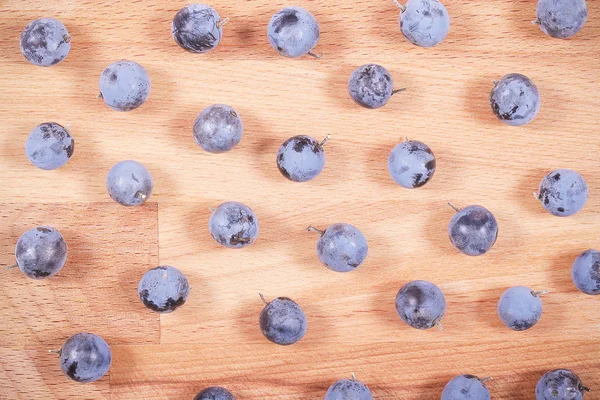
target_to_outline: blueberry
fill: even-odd
[[[235,398],[229,391],[222,387],[208,387],[200,392],[195,396],[194,400],[235,400]]]
[[[279,297],[267,303],[262,295],[260,296],[266,304],[259,317],[259,325],[262,332],[265,337],[272,342],[281,345],[290,345],[295,343],[302,339],[306,332],[307,326],[307,320],[305,314],[297,303],[290,299],[285,297]]]
[[[272,47],[280,54],[286,57],[295,58],[308,54],[318,57],[311,52],[318,42],[320,34],[319,24],[311,13],[305,9],[300,7],[286,7],[273,15],[268,24],[268,39]]]
[[[225,247],[232,248],[242,248],[251,245],[257,238],[259,231],[258,219],[252,210],[244,204],[237,202],[225,202],[218,206],[213,212],[209,220],[209,230],[213,238],[220,244]]]
[[[399,316],[405,323],[414,328],[421,329],[427,329],[440,325],[440,321],[445,314],[446,306],[445,298],[439,287],[432,283],[420,280],[416,280],[408,283],[401,288],[396,296],[395,307]]]
[[[589,388],[585,387],[579,377],[573,372],[567,369],[557,369],[548,372],[541,377],[536,386],[536,400],[582,400],[584,393],[590,390]]]
[[[221,40],[223,32],[222,27],[229,19],[222,20],[216,10],[207,5],[201,4],[190,4],[179,11],[175,16],[172,22],[171,29],[173,37],[179,46],[188,51],[195,53],[206,53],[217,47]]]
[[[348,90],[351,97],[356,103],[366,108],[373,109],[379,108],[383,106],[388,102],[392,95],[405,89],[393,90],[394,82],[389,72],[382,66],[375,64],[367,64],[359,67],[352,73],[348,82]]]
[[[580,31],[586,22],[588,14],[588,10],[586,0],[538,0],[537,8],[536,12],[537,16],[535,23],[539,25],[542,31],[550,37],[564,39],[572,37]]]
[[[243,124],[239,115],[234,109],[229,106],[220,104],[216,104],[208,107],[200,113],[195,122],[193,130],[195,140],[205,151],[213,153],[220,153],[228,151],[232,149],[239,143],[242,138],[243,132]]]
[[[312,137],[302,135],[289,138],[281,145],[277,155],[277,162],[278,168],[282,175],[288,179],[295,182],[304,182],[309,181],[317,177],[324,168],[326,159],[323,147],[328,140],[329,136],[320,143]]]
[[[441,400],[490,400],[491,398],[490,393],[484,382],[490,378],[481,379],[472,375],[466,374],[454,377],[445,387],[442,393]]]
[[[503,293],[498,302],[498,314],[501,321],[509,328],[516,331],[521,331],[529,329],[537,323],[541,317],[542,313],[542,303],[539,296],[546,291],[539,292],[535,292],[530,288],[522,286],[516,286],[510,288]]]
[[[585,251],[577,257],[572,267],[572,279],[577,289],[586,294],[592,295],[596,295],[600,294],[600,252],[596,250],[591,249]]]
[[[95,381],[103,377],[108,371],[110,367],[112,359],[111,351],[106,341],[99,336],[89,333],[80,333],[72,336],[65,342],[60,352],[60,364],[63,371],[66,375],[74,381],[82,383],[86,383]]]
[[[408,189],[418,188],[424,185],[433,177],[436,167],[436,160],[434,155],[430,148],[425,144],[419,141],[411,140],[407,140],[394,147],[390,153],[388,160],[388,171],[393,180],[398,184]]]
[[[20,40],[20,48],[23,55],[27,60],[33,64],[40,66],[47,67],[58,64],[66,58],[70,50],[70,44],[71,38],[65,26],[59,21],[52,18],[41,18],[28,23],[21,35]]]
[[[337,272],[347,272],[352,271],[362,264],[367,255],[368,247],[366,239],[362,233],[355,227],[346,223],[339,223],[329,226],[324,232],[312,227],[307,228],[308,231],[314,231],[322,234],[317,243],[317,253],[320,261],[328,268]]]
[[[26,143],[26,154],[30,162],[35,166],[44,170],[53,170],[65,165],[72,155],[74,151],[74,141],[69,132],[62,126],[54,122],[47,122],[39,125],[31,132]]]
[[[35,279],[43,279],[53,276],[61,270],[65,263],[67,258],[67,245],[62,235],[54,228],[46,226],[41,226],[29,230],[22,234],[17,242],[15,250],[16,265],[7,268],[10,268],[18,266],[23,273],[30,278]]]
[[[161,313],[170,313],[185,303],[189,295],[189,284],[187,278],[176,268],[169,266],[159,266],[146,272],[140,281],[138,287],[138,294],[143,304],[151,310]]]
[[[437,45],[443,41],[448,34],[450,27],[450,17],[444,5],[437,0],[408,0],[405,6],[400,6],[401,10],[399,20],[400,28],[404,36],[412,43],[418,46],[425,47],[432,47]]]
[[[138,206],[142,204],[151,196],[153,188],[153,179],[149,172],[143,165],[136,161],[130,160],[126,160],[118,163],[112,167],[107,176],[106,184],[108,192],[112,199],[118,203],[125,206]]]
[[[325,396],[324,400],[373,400],[373,395],[367,385],[362,382],[357,380],[353,373],[352,379],[340,379],[330,386]]]
[[[583,177],[576,172],[568,169],[558,169],[549,173],[541,182],[539,188],[539,192],[536,196],[546,210],[553,215],[563,217],[570,216],[578,212],[583,208],[587,201],[588,195],[588,187],[586,182]]]
[[[493,112],[498,119],[512,126],[522,126],[532,121],[537,115],[540,109],[540,94],[535,84],[527,77],[521,74],[512,73],[504,76],[498,82],[494,82],[494,86],[490,95],[490,104]]]
[[[130,111],[138,108],[148,99],[151,87],[150,78],[145,69],[139,64],[132,61],[122,60],[110,64],[102,73],[99,80],[100,96],[109,107],[117,111]]]
[[[476,205],[472,205],[459,210],[453,207],[457,213],[452,218],[448,226],[448,231],[450,239],[454,247],[463,253],[470,256],[478,256],[487,252],[495,244],[498,234],[498,225],[496,220],[492,213],[484,207]]]

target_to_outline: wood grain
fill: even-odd
[[[590,0],[588,23],[574,40],[550,40],[533,24],[535,0],[445,1],[452,18],[451,33],[443,44],[430,50],[413,47],[398,33],[397,10],[391,1],[296,1],[313,12],[321,24],[321,39],[316,49],[324,58],[289,60],[276,55],[266,41],[266,25],[271,15],[287,3],[273,0],[211,1],[220,14],[230,18],[218,50],[201,56],[184,52],[170,38],[171,17],[187,2],[145,1],[7,0],[0,7],[0,114],[4,132],[0,134],[1,230],[0,248],[10,264],[16,238],[32,225],[45,223],[58,227],[69,242],[70,261],[56,278],[40,282],[29,281],[15,270],[5,274],[0,317],[0,399],[190,399],[206,385],[225,385],[240,399],[320,399],[333,381],[354,373],[369,384],[377,399],[436,399],[451,376],[464,373],[495,377],[489,385],[494,399],[532,399],[535,384],[544,371],[561,367],[574,369],[593,391],[585,399],[600,398],[599,299],[577,292],[570,279],[570,264],[582,250],[599,247],[600,195],[598,128],[600,103],[600,3]],[[70,383],[45,351],[77,330],[101,332],[113,349],[114,362],[108,377],[88,386]],[[152,79],[150,100],[135,112],[117,114],[96,99],[98,76],[106,65],[124,57],[144,64]],[[320,265],[315,253],[316,236],[303,230],[309,224],[324,227],[335,222],[349,222],[361,229],[370,243],[367,263],[351,274],[334,274]],[[543,106],[534,123],[516,129],[495,120],[488,103],[491,81],[513,71],[526,74],[539,86]],[[500,222],[500,237],[490,254],[472,259],[454,251],[445,230],[453,211],[444,204],[449,200],[458,206],[484,204]],[[427,279],[441,286],[449,303],[443,331],[420,332],[403,325],[392,307],[397,290],[411,279]],[[74,38],[68,59],[52,69],[30,66],[19,53],[18,36],[27,22],[44,15],[62,19]],[[142,272],[159,264],[175,265],[189,277],[192,292],[187,303],[173,314],[158,316],[143,309],[134,289]],[[582,213],[563,219],[548,215],[531,194],[548,171],[556,167],[577,169],[586,178],[592,195]],[[267,342],[258,331],[259,291],[269,298],[284,295],[298,300],[309,318],[307,337],[295,346],[281,348]],[[202,152],[193,141],[190,128],[201,109],[215,103],[228,103],[241,114],[246,136],[234,151],[216,156]],[[281,142],[295,134],[334,138],[326,145],[327,165],[320,177],[306,185],[287,182],[276,169],[274,156]],[[209,209],[228,199],[245,202],[259,215],[260,239],[248,249],[234,251],[218,247],[207,231]],[[387,175],[387,153],[404,136],[424,141],[434,150],[439,165],[434,179],[422,189],[411,191],[396,186]],[[27,134],[38,124],[47,120],[70,125],[76,144],[74,157],[59,171],[41,171],[30,165],[23,151]],[[103,186],[108,168],[122,159],[136,159],[150,168],[156,187],[149,204],[135,210],[115,205]],[[409,88],[380,110],[362,110],[347,97],[346,78],[359,64],[378,62],[390,70],[398,87]],[[541,322],[526,333],[507,331],[496,317],[497,298],[512,284],[548,290]]]

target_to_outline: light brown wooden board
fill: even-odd
[[[266,41],[266,23],[283,1],[211,1],[220,14],[231,18],[218,50],[201,56],[184,52],[171,40],[170,21],[184,1],[51,1],[11,0],[0,3],[0,113],[1,251],[11,264],[16,238],[29,227],[45,222],[62,230],[69,244],[69,262],[57,277],[41,282],[30,281],[16,271],[4,272],[0,310],[0,399],[189,399],[207,385],[227,385],[239,399],[320,399],[333,381],[353,373],[370,385],[377,399],[436,399],[449,378],[461,373],[495,377],[489,384],[493,399],[532,399],[536,382],[546,369],[573,368],[593,390],[586,398],[600,398],[598,299],[577,292],[570,279],[570,265],[578,252],[599,246],[600,194],[598,129],[600,102],[600,3],[591,0],[588,24],[573,41],[550,40],[533,24],[535,0],[445,1],[452,18],[451,34],[439,48],[419,49],[403,39],[397,25],[398,11],[391,1],[296,1],[311,10],[321,23],[320,59],[288,60],[276,55]],[[114,363],[108,376],[95,384],[77,385],[63,376],[55,359],[45,352],[80,330],[101,332],[113,349]],[[309,223],[321,227],[340,221],[356,224],[368,238],[370,247],[367,263],[351,274],[336,274],[319,265],[314,248],[317,237],[303,231]],[[150,101],[132,113],[116,113],[96,99],[98,76],[106,65],[124,57],[144,64],[153,80]],[[495,213],[500,225],[500,237],[490,254],[472,259],[453,250],[445,230],[453,211],[444,204],[449,200],[458,206],[481,203]],[[488,103],[491,81],[514,71],[532,78],[542,93],[542,111],[533,123],[517,129],[495,120]],[[418,331],[401,324],[393,308],[396,291],[410,279],[428,279],[440,285],[449,302],[443,330]],[[73,36],[72,50],[66,61],[51,69],[29,65],[19,53],[18,38],[25,23],[42,15],[61,18]],[[588,180],[591,196],[583,212],[565,220],[548,215],[531,195],[546,172],[557,167],[577,169]],[[174,314],[158,316],[143,308],[134,289],[144,269],[167,263],[186,272],[192,287],[189,301]],[[203,153],[192,140],[191,127],[198,112],[212,103],[228,103],[241,114],[246,136],[233,152],[216,156]],[[258,331],[259,291],[269,298],[284,295],[298,300],[310,320],[307,336],[295,346],[281,348],[267,342]],[[332,134],[322,175],[306,185],[287,182],[274,167],[277,148],[290,135],[307,134],[320,138]],[[209,209],[226,200],[242,201],[254,209],[262,227],[258,242],[239,252],[218,247],[207,231]],[[404,136],[427,142],[437,155],[438,169],[431,183],[413,192],[396,186],[387,175],[387,153]],[[23,152],[27,134],[38,124],[47,120],[70,125],[76,141],[74,158],[58,171],[41,171],[30,165]],[[107,169],[124,158],[144,162],[155,178],[155,191],[148,205],[134,210],[111,203],[104,186]],[[388,67],[398,86],[409,88],[380,110],[363,110],[349,100],[345,82],[354,68],[373,61]],[[520,284],[547,290],[541,323],[525,333],[504,329],[496,315],[496,300],[507,287]]]

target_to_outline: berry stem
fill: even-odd
[[[69,43],[70,42],[72,38],[68,34],[64,34],[63,37],[65,43]]]
[[[230,19],[227,17],[225,18],[216,23],[217,28],[220,28],[228,23]]]
[[[541,23],[541,22],[539,18],[537,18],[531,22],[533,23],[531,24],[540,25]]]
[[[493,380],[493,378],[491,377],[487,377],[483,378],[479,379],[479,380],[481,383],[485,383],[485,382]]]
[[[533,192],[533,196],[537,199],[535,200],[540,200],[539,196],[537,192]]]
[[[16,262],[15,264],[7,266],[4,267],[5,270],[8,270],[13,269],[19,266],[18,265]]]
[[[138,191],[135,195],[135,197],[142,200],[146,200],[147,196],[146,194],[140,191]]]
[[[591,391],[591,389],[587,387],[582,384],[580,384],[579,388],[584,391],[589,392]]]
[[[321,59],[322,57],[322,55],[314,53],[315,52],[309,51],[307,54],[317,59]]]
[[[456,211],[454,212],[459,212],[460,210],[459,208],[455,207],[452,203],[448,202],[447,201],[448,206],[449,206],[454,210]]]
[[[264,303],[264,304],[268,304],[268,303],[265,298],[263,294],[261,293],[259,293],[259,295],[261,299]]]
[[[406,136],[404,136],[404,140],[405,142],[410,140],[409,139],[407,136]]]
[[[401,88],[399,89],[393,90],[391,94],[392,95],[396,94],[397,93],[402,92],[407,90],[407,88]]]
[[[492,80],[493,85],[495,86],[500,82],[498,80]]]
[[[539,297],[540,295],[544,295],[549,293],[551,291],[547,290],[543,290],[539,291],[532,291],[531,294],[536,297]]]
[[[96,96],[96,99],[103,99],[103,96],[101,92]]]
[[[214,213],[215,209],[210,207],[208,207],[208,210],[212,212],[210,213]]]
[[[331,134],[329,134],[321,141],[320,146],[321,147],[323,147],[331,138]]]
[[[407,9],[406,8],[404,5],[400,4],[398,0],[393,0],[394,4],[403,12]]]
[[[60,355],[62,351],[63,350],[48,350],[48,353],[51,354],[56,354]]]
[[[440,329],[438,330],[443,331],[444,329],[442,324],[441,321],[438,321],[434,324]]]
[[[307,232],[314,232],[318,233],[322,236],[325,232],[322,230],[316,228],[312,226],[308,226],[306,229]]]
[[[354,381],[358,380],[356,378],[356,376],[354,372],[353,371],[351,374],[351,379]]]

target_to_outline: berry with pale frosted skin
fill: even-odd
[[[395,307],[400,318],[408,325],[417,329],[428,329],[441,324],[440,321],[445,314],[446,306],[446,300],[440,288],[433,283],[421,280],[417,280],[408,283],[401,288],[396,296]]]
[[[30,162],[35,166],[44,170],[53,170],[65,165],[73,154],[74,150],[74,140],[66,128],[55,122],[47,122],[39,125],[31,132],[26,143],[26,154]]]
[[[584,386],[581,380],[573,371],[566,369],[557,369],[548,372],[541,377],[538,382],[535,390],[536,400],[582,400],[584,396],[584,393],[590,391],[590,389]]]
[[[265,304],[259,318],[259,324],[261,331],[266,338],[272,342],[281,345],[290,345],[296,343],[304,337],[307,329],[307,320],[305,314],[297,303],[286,297],[279,297],[267,303],[262,295],[261,296]]]
[[[538,0],[536,11],[537,19],[533,22],[539,25],[541,30],[547,35],[553,38],[566,39],[574,36],[582,29],[586,22],[588,14],[588,9],[586,0]]]
[[[593,249],[588,249],[578,256],[572,266],[572,279],[577,289],[586,294],[592,295],[596,295],[600,294],[600,252]]]
[[[145,306],[151,310],[161,313],[169,313],[174,311],[185,303],[189,295],[190,288],[187,278],[176,268],[169,266],[159,266],[146,272],[140,281],[138,287],[138,294],[140,299]]]
[[[496,241],[498,234],[498,225],[496,220],[492,213],[482,206],[474,205],[469,206],[459,210],[450,204],[449,205],[457,212],[452,218],[448,226],[448,231],[449,237],[453,246],[464,254],[471,256],[478,256],[484,254],[489,251]]]
[[[229,20],[226,18],[222,20],[216,10],[208,5],[200,4],[191,4],[178,11],[172,22],[171,29],[172,35],[175,41],[179,46],[188,51],[194,53],[206,53],[216,48],[220,42],[223,34],[223,26]]]
[[[490,105],[493,112],[500,121],[512,126],[522,126],[532,121],[539,113],[541,101],[538,89],[531,79],[521,74],[514,73],[503,76],[499,81],[495,81],[490,96]]]
[[[331,385],[325,395],[324,400],[373,400],[373,396],[372,393],[366,384],[356,379],[353,373],[351,379],[342,379],[337,381]]]
[[[550,213],[556,216],[565,217],[573,215],[581,210],[587,202],[588,194],[588,187],[584,178],[575,171],[567,169],[558,169],[551,172],[544,178],[540,184],[538,194],[535,195],[537,199],[541,201],[543,207]]]
[[[47,226],[41,226],[31,229],[22,234],[17,242],[15,250],[15,256],[16,264],[5,268],[10,269],[18,267],[28,277],[34,279],[43,279],[51,277],[58,273],[65,264],[67,257],[67,245],[63,237],[57,229]]]
[[[431,149],[425,144],[419,141],[413,140],[407,140],[395,146],[390,153],[388,159],[388,171],[390,175],[395,182],[403,187],[411,189],[421,187],[427,183],[433,177],[436,167],[436,159]]]
[[[309,54],[319,58],[315,54],[311,52],[318,42],[320,35],[320,27],[314,16],[306,9],[299,7],[286,7],[273,15],[269,22],[267,32],[268,39],[272,47],[280,54],[286,57],[295,58]]]
[[[193,128],[193,132],[196,143],[206,151],[212,153],[220,153],[228,151],[232,149],[241,141],[243,134],[243,124],[239,115],[232,107],[221,104],[217,104],[208,107],[201,112],[197,118]]]
[[[108,371],[110,367],[112,359],[111,349],[104,339],[97,335],[89,333],[78,333],[69,338],[58,352],[60,356],[60,365],[65,375],[74,381],[82,383],[87,383],[96,381],[103,377]]]
[[[320,261],[328,268],[337,272],[346,272],[353,271],[362,264],[366,257],[368,252],[368,247],[366,239],[362,233],[355,227],[346,223],[338,223],[329,226],[324,232],[311,226],[306,229],[309,231],[320,233],[321,236],[317,242],[317,253]]]
[[[232,248],[242,248],[251,245],[257,239],[259,231],[258,219],[252,210],[247,206],[241,203],[230,201],[221,204],[213,211],[209,220],[209,230],[213,238],[220,244],[225,247]]]
[[[282,175],[288,179],[295,182],[307,182],[317,177],[324,168],[326,159],[324,149],[325,143],[329,140],[329,136],[320,142],[309,136],[304,135],[300,135],[289,138],[281,145],[276,158],[278,168]]]
[[[376,64],[367,64],[359,67],[351,74],[348,83],[348,90],[351,97],[356,103],[366,108],[375,109],[384,106],[394,94],[406,90],[404,89],[394,90],[394,83],[391,75],[383,66]]]
[[[135,62],[126,60],[121,60],[111,64],[105,68],[100,77],[99,81],[100,95],[99,95],[110,108],[117,111],[130,111],[138,108],[148,99],[151,88],[150,78],[146,70],[139,64]]]
[[[513,330],[518,331],[526,330],[534,326],[540,319],[542,315],[542,302],[539,295],[545,294],[545,291],[536,292],[527,287],[521,286],[516,286],[510,288],[503,293],[498,303],[498,314],[501,321],[508,327]]]
[[[441,400],[490,400],[491,398],[489,390],[484,383],[491,378],[487,378],[481,379],[473,375],[467,374],[457,376],[450,380],[443,390]]]
[[[20,40],[20,48],[23,55],[28,61],[35,65],[45,67],[56,65],[65,59],[69,53],[71,46],[71,38],[65,26],[58,20],[51,18],[41,18],[28,23],[21,35]]]
[[[439,0],[408,0],[405,5],[400,5],[397,0],[393,0],[401,10],[399,18],[400,29],[407,40],[416,45],[422,47],[432,47],[438,45],[445,39],[449,32],[450,28],[450,16],[444,5]]]
[[[151,196],[153,188],[153,179],[149,172],[141,163],[131,160],[126,160],[118,163],[112,167],[107,176],[106,183],[108,192],[112,199],[118,203],[125,206],[138,206],[142,204]]]

